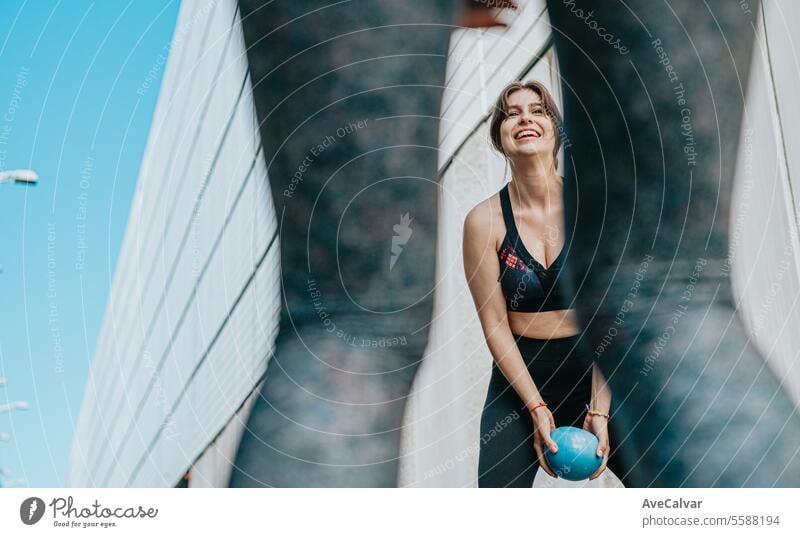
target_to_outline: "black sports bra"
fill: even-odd
[[[567,309],[565,302],[558,285],[558,277],[563,264],[566,247],[562,248],[561,252],[548,269],[540,264],[526,249],[520,238],[515,223],[508,190],[508,183],[499,192],[506,233],[501,248],[498,253],[501,273],[498,279],[505,297],[508,310],[518,312],[541,312]]]

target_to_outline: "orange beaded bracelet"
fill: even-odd
[[[603,413],[595,411],[590,409],[589,405],[587,403],[586,408],[587,412],[591,417],[598,416],[603,417],[609,420],[610,416],[608,413]]]
[[[546,402],[543,401],[538,404],[534,406],[535,407],[529,409],[529,412],[533,412],[540,407],[545,406],[543,407],[547,407],[548,406]]]

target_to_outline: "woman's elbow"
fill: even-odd
[[[482,328],[487,339],[503,334],[506,330],[510,331],[510,326],[506,315],[492,314],[486,314],[481,321]]]

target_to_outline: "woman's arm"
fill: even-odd
[[[604,459],[600,466],[589,479],[593,480],[600,476],[606,469],[610,447],[608,431],[608,418],[596,415],[591,415],[587,412],[584,421],[583,428],[597,436],[599,442],[597,452],[597,456]],[[597,366],[593,364],[592,369],[592,381],[591,396],[589,404],[589,408],[594,411],[605,414],[609,414],[612,394],[609,387],[604,377]]]
[[[603,413],[609,413],[612,395],[605,379],[597,366],[593,364],[592,369],[592,379],[591,398],[589,405],[592,410]]]
[[[525,404],[529,410],[543,401],[529,373],[512,334],[508,320],[506,305],[498,280],[500,271],[495,242],[491,232],[493,225],[499,225],[491,221],[492,213],[490,203],[486,201],[473,208],[467,215],[464,226],[463,245],[464,268],[468,284],[490,352],[501,371]]]
[[[543,400],[523,360],[510,329],[505,301],[498,280],[500,271],[495,242],[491,232],[493,226],[499,223],[492,221],[493,210],[489,200],[473,208],[467,216],[464,227],[463,250],[465,273],[489,349],[498,367],[529,410],[534,428],[533,446],[541,466],[551,477],[557,477],[550,467],[543,451],[548,448],[552,453],[557,452],[558,446],[550,436],[550,432],[556,428],[552,414],[546,406],[538,406]]]

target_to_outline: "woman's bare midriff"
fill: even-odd
[[[508,312],[508,319],[512,334],[535,339],[555,339],[573,336],[579,333],[574,309],[529,313],[525,312]]]

